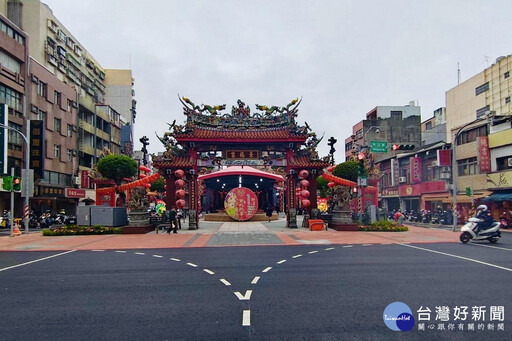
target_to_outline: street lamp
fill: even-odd
[[[364,135],[363,139],[365,144],[367,144],[366,137],[367,134],[374,128],[375,128],[375,131],[378,135],[380,132],[380,130],[378,126],[373,126],[369,127],[369,128]]]
[[[28,180],[30,168],[29,165],[29,142],[27,138],[24,134],[17,130],[11,127],[1,124],[0,123],[0,128],[11,130],[17,133],[22,137],[25,142],[26,146],[25,153],[25,179],[21,180],[25,182],[25,208],[23,211],[24,215],[25,209],[29,208],[29,187]],[[29,217],[28,215],[24,217],[25,231],[27,234],[29,231]],[[11,223],[10,221],[11,229],[11,237],[13,234],[13,225],[14,209],[15,208],[11,207]]]
[[[451,149],[452,149],[452,179],[453,211],[453,224],[452,231],[455,232],[457,228],[458,220],[457,209],[456,204],[457,206],[457,192],[458,194],[457,186],[457,182],[458,172],[456,156],[456,149],[457,141],[459,134],[463,132],[464,128],[468,126],[481,121],[489,118],[489,112],[485,115],[475,120],[465,124],[458,130],[454,137]]]

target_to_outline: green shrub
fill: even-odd
[[[114,234],[121,234],[122,229],[118,227],[107,227],[99,225],[88,226],[68,225],[67,226],[55,227],[57,228],[43,229],[42,232],[43,236],[54,236],[77,235],[91,235]]]
[[[358,230],[359,231],[365,231],[386,232],[399,232],[408,231],[408,230],[407,226],[399,226],[398,223],[386,220],[382,221],[378,221],[375,223],[363,226],[364,225],[359,225]]]

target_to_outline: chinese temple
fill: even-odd
[[[199,214],[224,210],[226,201],[233,199],[233,189],[244,188],[247,199],[256,197],[254,210],[263,212],[268,206],[286,213],[288,227],[295,228],[297,209],[306,209],[310,214],[317,209],[317,186],[316,179],[329,164],[327,158],[319,159],[316,149],[322,138],[318,138],[307,123],[300,125],[296,120],[300,100],[296,99],[284,107],[256,105],[256,110],[252,115],[249,106],[240,100],[231,108],[231,112],[225,112],[226,105],[196,105],[188,98],[180,97],[186,124],[168,123],[170,129],[161,136],[157,136],[167,150],[161,155],[152,155],[153,165],[166,180],[165,200],[167,207],[185,207],[189,214],[189,229],[198,228]]]

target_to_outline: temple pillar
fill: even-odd
[[[176,196],[175,194],[176,190],[175,181],[176,179],[171,169],[167,169],[165,178],[166,184],[166,207],[168,211],[172,208],[170,207],[176,207]]]

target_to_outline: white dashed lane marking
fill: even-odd
[[[249,326],[251,325],[250,318],[250,310],[245,310],[243,311],[242,320],[242,326]]]
[[[285,260],[281,260],[277,262],[277,264],[281,264],[287,261]]]
[[[291,257],[295,259],[296,258],[302,257],[302,254],[299,254]]]
[[[319,252],[315,250],[316,251],[312,251],[308,252],[308,254],[312,254],[317,253]]]
[[[212,275],[216,274],[212,271],[208,269],[203,269],[203,271],[211,275]]]
[[[258,280],[259,282],[260,277],[258,276],[257,276],[252,280],[251,284],[257,284]]]
[[[127,251],[118,250],[114,252],[121,253],[126,253]]]
[[[350,248],[354,246],[352,245],[346,245],[341,247],[345,248]]]
[[[333,250],[336,248],[332,247],[331,248],[327,248],[325,249],[326,251]]]
[[[231,285],[231,283],[224,279],[220,279],[220,280],[224,285],[229,286]]]
[[[145,255],[145,253],[137,252],[135,252],[135,254],[140,255]]]
[[[272,268],[273,267],[268,267],[263,270],[261,271],[264,273],[265,273],[271,270]]]
[[[169,259],[176,262],[180,262],[182,260],[175,258],[171,258]]]
[[[239,291],[233,293],[238,297],[239,300],[250,300],[251,294],[252,294],[252,290],[247,290],[245,294],[243,296]]]
[[[158,258],[163,258],[163,256],[159,255],[153,255],[153,257]]]
[[[193,263],[185,263],[188,265],[195,268],[197,267],[197,265]]]

